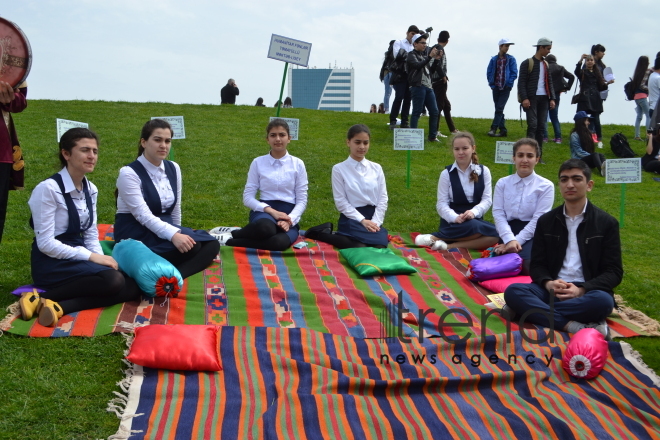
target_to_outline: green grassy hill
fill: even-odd
[[[26,191],[11,193],[3,241],[0,245],[0,305],[5,307],[15,300],[9,293],[15,288],[31,282],[29,258],[32,234],[28,225],[29,213],[27,202],[32,188],[57,170],[56,118],[87,122],[100,136],[99,163],[90,178],[99,188],[98,223],[112,223],[114,219],[114,187],[119,168],[135,159],[141,126],[153,116],[184,116],[187,139],[173,141],[174,158],[181,166],[183,174],[183,224],[194,228],[209,228],[221,225],[244,225],[249,210],[242,205],[242,193],[249,164],[253,158],[268,151],[264,130],[275,109],[243,106],[184,105],[152,103],[65,101],[31,101],[26,111],[14,117],[26,161]],[[104,410],[122,376],[123,339],[117,335],[92,338],[32,339],[5,334],[0,340],[0,388],[3,392],[0,421],[0,439],[91,439],[109,436],[117,430],[118,419]],[[454,162],[447,142],[427,144],[425,150],[412,153],[412,176],[410,188],[406,188],[406,152],[393,151],[392,135],[387,125],[388,115],[283,108],[281,116],[300,119],[300,139],[291,143],[289,152],[305,161],[309,177],[309,204],[301,222],[302,228],[337,219],[330,184],[331,166],[347,157],[345,134],[350,125],[363,122],[372,129],[372,143],[368,158],[384,166],[390,200],[385,225],[391,231],[434,231],[440,221],[435,209],[438,176],[443,167]],[[660,283],[657,274],[656,236],[659,230],[660,205],[656,199],[660,185],[645,172],[642,183],[627,186],[625,227],[621,231],[625,274],[623,283],[617,290],[629,305],[660,321]],[[486,136],[491,121],[456,117],[457,128],[475,133],[480,161],[490,167],[494,182],[509,173],[509,165],[493,164],[495,140]],[[546,144],[544,154],[545,165],[537,165],[536,172],[556,182],[557,166],[569,157],[568,136],[572,123],[562,126],[565,141],[563,145]],[[605,185],[603,177],[595,176],[595,189],[589,197],[594,203],[619,218],[620,185]],[[647,364],[660,372],[660,338],[630,338],[629,342],[642,353]],[[606,139],[619,130],[632,139],[633,127],[605,125],[602,130]],[[509,121],[509,141],[526,135],[519,121]],[[636,153],[642,154],[645,147],[641,142],[631,141]],[[428,118],[421,118],[420,128],[428,129]],[[605,155],[613,157],[606,141]],[[441,131],[448,132],[442,120]]]

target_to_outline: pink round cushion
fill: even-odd
[[[562,364],[567,373],[577,378],[590,379],[596,377],[602,370],[607,362],[608,352],[608,345],[602,334],[595,329],[591,328],[587,328],[579,331],[573,335],[564,354]]]

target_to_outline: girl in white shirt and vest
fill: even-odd
[[[367,126],[359,124],[351,127],[347,135],[347,144],[349,148],[349,156],[345,161],[333,166],[332,173],[332,187],[335,204],[340,213],[337,232],[332,234],[332,223],[327,223],[311,228],[306,232],[305,237],[326,242],[340,249],[369,246],[374,247],[388,247],[388,232],[382,225],[387,208],[388,198],[384,174],[380,165],[365,159],[370,145],[370,131]]]
[[[446,167],[441,173],[438,184],[436,209],[441,218],[439,230],[432,234],[420,234],[415,239],[415,243],[419,246],[429,246],[434,250],[443,250],[447,248],[446,242],[450,242],[452,247],[459,247],[471,249],[485,249],[496,244],[499,239],[495,226],[482,218],[492,204],[492,196],[491,175],[488,167],[479,164],[474,137],[469,132],[459,132],[452,137],[452,149],[455,160],[454,164]]]
[[[220,243],[230,246],[279,251],[289,248],[299,237],[299,222],[307,204],[308,179],[305,166],[302,160],[289,154],[287,148],[291,139],[288,123],[280,118],[271,121],[266,128],[267,140],[270,146],[270,153],[253,160],[249,168],[247,180],[243,195],[243,204],[250,209],[249,224],[242,228],[221,234],[218,238]],[[256,198],[257,191],[261,197]]]
[[[545,213],[551,210],[554,202],[554,184],[547,179],[536,174],[534,168],[540,159],[541,152],[536,139],[524,138],[517,141],[513,147],[513,158],[516,169],[515,174],[499,179],[495,187],[493,203],[493,215],[498,233],[501,239],[501,244],[496,247],[496,254],[517,253],[523,258],[523,273],[527,274],[529,270],[529,261],[531,257],[533,238],[538,218]]]
[[[35,233],[31,256],[32,277],[35,285],[47,291],[40,294],[36,291],[24,293],[19,301],[22,319],[29,320],[37,313],[40,325],[55,326],[62,315],[93,308],[104,307],[141,298],[141,292],[135,281],[117,270],[118,266],[113,257],[104,255],[98,239],[96,202],[98,192],[96,186],[87,180],[85,175],[94,170],[98,156],[98,136],[86,128],[72,128],[61,136],[59,159],[63,169],[36,186],[28,202],[32,215],[30,223]]]
[[[218,241],[206,232],[181,226],[181,203],[182,187],[181,170],[177,163],[165,159],[170,153],[173,131],[168,122],[160,119],[149,120],[143,127],[138,147],[138,158],[130,164],[120,169],[117,181],[117,209],[114,228],[114,237],[116,242],[125,239],[133,239],[141,241],[155,253],[172,263],[179,271],[184,279],[207,268],[217,255],[219,248]]]

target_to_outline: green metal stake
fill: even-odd
[[[283,91],[287,74],[288,64],[288,62],[285,62],[285,65],[283,77],[281,87],[278,103],[276,115],[276,117],[280,117],[280,108],[281,110]]]
[[[411,157],[411,150],[408,150],[407,153],[407,175],[406,188],[410,188],[410,177]]]
[[[625,199],[626,187],[626,183],[622,183],[621,186],[620,208],[620,228],[624,227],[624,214]]]

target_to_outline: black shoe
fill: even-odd
[[[498,133],[497,137],[507,137],[508,133],[507,130],[500,130],[499,135]]]
[[[323,224],[312,227],[307,230],[304,235],[307,238],[315,239],[318,233],[332,233],[333,228],[333,224],[330,222],[328,222]]]
[[[396,129],[397,125],[396,126],[396,121],[392,122],[390,122],[389,126],[391,130],[392,130]]]
[[[492,137],[496,137],[495,129],[491,129],[487,134],[488,136]]]
[[[402,121],[400,128],[410,128],[410,126],[408,122],[403,123]]]

